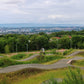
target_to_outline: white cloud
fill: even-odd
[[[30,14],[30,13],[17,9],[13,10],[12,9],[12,13],[17,14]]]
[[[69,18],[63,15],[48,15],[49,20],[50,19],[54,19],[63,18]]]
[[[32,22],[36,21],[38,22],[42,21],[44,22],[48,22],[50,19],[51,24],[53,22],[55,22],[55,20],[59,22],[62,20],[67,22],[71,21],[70,22],[72,21],[74,24],[74,22],[78,22],[78,24],[80,20],[80,22],[84,22],[83,18],[84,16],[84,0],[0,0],[0,18],[2,18],[5,22],[5,19],[9,20],[9,18],[10,18],[14,17],[16,20],[17,22],[18,17],[20,18],[24,18],[24,22],[25,20],[27,21],[31,21],[32,18]],[[30,18],[26,20],[25,18]],[[4,16],[8,16],[5,18],[4,17]],[[12,18],[11,21],[12,23]]]
[[[24,3],[26,1],[24,0],[0,0],[0,3],[5,4],[13,4]]]

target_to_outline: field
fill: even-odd
[[[61,60],[65,60],[65,62],[62,63],[62,64],[66,62],[68,61],[66,60],[73,59],[74,59],[75,56],[75,59],[78,57],[80,57],[80,58],[81,59],[77,60],[73,60],[71,64],[74,66],[83,67],[84,67],[84,59],[82,58],[81,57],[83,57],[84,54],[83,50],[75,50],[71,49],[67,50],[59,50],[54,49],[50,50],[46,50],[45,54],[40,53],[40,51],[28,52],[29,53],[25,52],[13,53],[5,54],[1,54],[1,56],[4,56],[0,58],[0,66],[3,70],[3,66],[5,70],[5,67],[9,66],[25,64],[41,64],[40,68],[41,66],[45,66],[44,67],[43,69],[32,68],[34,67],[31,68],[28,68],[11,72],[6,73],[2,73],[0,74],[0,78],[1,84],[27,84],[27,83],[30,84],[40,84],[45,81],[53,78],[60,79],[62,80],[67,77],[66,73],[70,71],[70,69],[67,67],[55,69],[53,70],[54,69],[47,70],[49,69],[44,69],[45,67],[46,65],[46,67],[50,65],[51,65],[51,68],[53,64],[54,66],[54,63],[58,63],[60,67]],[[73,54],[70,56],[68,56],[72,53],[77,52],[79,51],[83,51],[74,55]],[[35,55],[37,56],[31,59],[29,61],[28,58],[30,58],[34,55]],[[75,71],[76,73],[76,68],[71,68],[72,71]],[[82,73],[83,76],[84,74],[84,72],[83,68],[80,72]],[[25,61],[26,58],[27,60]]]

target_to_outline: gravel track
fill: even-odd
[[[38,64],[26,64],[16,65],[10,66],[0,69],[0,73],[7,73],[16,71],[27,68],[32,68],[43,69],[47,69],[45,70],[50,69],[55,69],[64,68],[70,66],[74,67],[73,66],[73,65],[67,63],[68,61],[73,60],[79,60],[84,59],[84,57],[77,57],[79,56],[75,57],[72,58],[59,60],[59,61],[53,64],[48,65]],[[29,59],[33,59],[32,58],[37,56],[38,55],[34,55]],[[77,54],[80,53],[79,51],[77,52],[74,53]],[[74,54],[73,52],[73,54],[72,54],[68,56],[73,56]],[[29,60],[28,58],[27,60]],[[83,67],[82,66],[82,68],[83,68]]]

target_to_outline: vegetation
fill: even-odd
[[[63,58],[63,56],[50,55],[48,56],[39,56],[36,58],[31,60],[30,63],[44,63],[54,60],[58,60]]]
[[[10,58],[19,60],[25,57],[27,55],[25,54],[18,54],[13,56]]]
[[[21,62],[18,62],[8,58],[1,58],[0,61],[0,67],[4,67],[8,66],[13,65],[21,64]]]
[[[74,48],[79,49],[77,48],[82,49],[84,48],[84,30],[80,31],[66,31],[56,32],[48,35],[44,33],[42,33],[31,35],[21,35],[15,34],[1,35],[0,38],[0,53],[4,53],[15,52],[19,52],[31,50],[39,50],[43,47],[46,49],[55,49],[53,48],[62,49],[67,49]],[[55,37],[59,37],[59,39],[57,38]]]
[[[9,57],[4,56],[4,57],[0,59],[0,67],[5,67],[13,65],[24,64],[31,64],[35,63],[46,64],[51,64],[57,62],[59,60],[64,58],[63,54],[61,53],[63,52],[57,52],[56,49],[51,49],[53,50],[49,50],[51,51],[45,54],[42,54],[37,57],[32,59],[28,61],[16,61],[19,60],[24,59],[31,56],[32,55],[34,55],[32,53],[28,54],[21,53],[13,56]],[[71,50],[72,49],[66,51],[68,51],[67,55]],[[49,56],[48,53],[51,53]]]
[[[67,55],[71,53],[71,51],[73,51],[72,47],[71,49],[67,50],[63,52],[63,55]]]
[[[8,53],[6,54],[13,52],[20,52],[25,51],[40,50],[41,48],[45,48],[45,50],[50,49],[54,49],[49,51],[51,52],[46,52],[45,54],[41,54],[37,57],[28,61],[21,62],[19,61],[15,61],[18,60],[23,59],[32,55],[33,54],[28,54],[28,55],[23,53],[19,54],[9,57],[9,58],[4,56],[3,58],[0,58],[0,67],[4,67],[12,65],[25,64],[31,64],[35,63],[44,64],[50,64],[55,62],[65,57],[65,55],[67,55],[72,52],[73,49],[83,49],[84,47],[84,30],[80,31],[66,31],[56,32],[49,35],[45,34],[46,33],[42,33],[31,35],[15,35],[17,34],[1,35],[0,38],[0,53]],[[36,69],[27,69],[23,70],[16,72],[5,74],[0,74],[0,84],[10,84],[10,81],[15,81],[15,84],[24,84],[24,82],[28,82],[30,84],[40,84],[44,81],[50,79],[53,75],[53,78],[57,77],[58,78],[62,78],[66,77],[60,84],[83,84],[84,82],[84,81],[81,74],[79,70],[75,71],[74,69],[74,71],[70,69],[70,71],[66,73],[70,73],[65,75],[65,71],[69,71],[67,69],[61,70],[56,70],[48,71]],[[81,61],[76,61],[72,63],[78,66],[84,66],[84,60],[79,60]],[[23,81],[19,83],[16,81],[20,78],[21,80],[21,76],[23,80],[23,78],[30,77]],[[65,49],[67,50],[62,53],[58,52],[57,53],[57,49]],[[50,81],[54,84],[59,84],[56,80],[52,80]],[[77,55],[81,56],[84,56],[84,53],[80,53]],[[32,75],[36,75],[32,77],[31,77]],[[71,37],[71,38],[69,37],[70,35]],[[60,38],[55,38],[58,37]],[[46,55],[49,54],[51,55]],[[36,74],[39,73],[41,74]]]
[[[0,84],[12,84],[18,80],[22,78],[22,79],[27,77],[27,78],[33,75],[35,75],[43,72],[44,71],[46,70],[42,70],[33,68],[28,68],[30,69],[25,69],[18,71],[4,74],[0,74]],[[13,81],[13,82],[12,83],[12,81]]]
[[[63,81],[59,83],[58,81],[57,83],[57,80],[53,78],[51,79],[46,83],[46,82],[42,84],[84,84],[84,80],[82,75],[79,69],[76,70],[78,71],[72,71],[70,68],[70,71],[66,73],[66,79],[65,77]]]
[[[76,56],[80,56],[84,57],[84,52],[81,52],[76,55]]]
[[[80,60],[76,61],[73,61],[72,64],[78,66],[82,66],[83,68],[84,64],[84,60]]]
[[[5,53],[10,53],[9,46],[10,45],[6,45],[5,48]]]
[[[58,78],[65,79],[63,78],[67,79],[67,77],[65,73],[67,73],[68,71],[69,75],[71,75],[70,71],[69,69],[65,68],[63,69],[53,70],[49,71],[45,71],[39,74],[32,76],[28,77],[30,78],[25,78],[22,80],[17,82],[17,81],[13,84],[26,84],[24,83],[35,84],[35,83],[38,84],[42,84],[43,82],[52,78]],[[76,76],[77,78],[77,74],[78,72],[74,69],[72,69],[72,72],[76,72]],[[79,80],[80,76],[76,79]],[[84,74],[83,70],[81,74]],[[70,76],[70,78],[71,77],[73,76]],[[65,84],[64,82],[63,84]],[[74,84],[73,82],[72,84]],[[60,73],[60,74],[59,75],[59,73]],[[49,84],[49,83],[48,82],[48,84]],[[51,84],[51,83],[50,82],[50,84]],[[60,82],[60,84],[61,84],[61,83]]]
[[[40,55],[37,57],[28,61],[18,62],[20,61],[14,61],[17,60],[18,58],[18,60],[22,58],[24,55],[25,54],[18,54],[20,55],[15,55],[10,58],[4,57],[6,58],[1,58],[0,61],[0,67],[4,67],[12,65],[25,64],[29,64],[38,63],[42,64],[41,63],[51,62],[49,61],[58,60],[64,58],[63,56],[59,55],[52,55],[46,56],[48,55],[44,56]],[[31,55],[31,54],[30,53],[30,55]],[[12,59],[11,60],[11,58],[12,58]],[[15,60],[14,60],[14,59],[15,59]]]

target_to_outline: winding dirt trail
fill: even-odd
[[[14,72],[14,71],[18,71],[18,70],[25,69],[25,68],[37,68],[37,69],[59,69],[59,68],[64,68],[69,66],[72,66],[73,67],[74,66],[67,62],[71,60],[81,60],[81,59],[84,59],[84,57],[79,57],[77,56],[77,57],[69,58],[69,59],[62,59],[62,60],[60,60],[57,62],[53,64],[50,64],[50,65],[43,65],[43,64],[21,64],[21,65],[14,65],[14,66],[10,66],[0,69],[0,73],[8,73],[8,72]],[[77,51],[75,52],[75,55],[81,52],[81,51],[79,52],[79,51]],[[74,53],[68,56],[73,56],[74,55]],[[78,53],[77,52],[78,52]],[[83,67],[82,68],[83,68]]]

